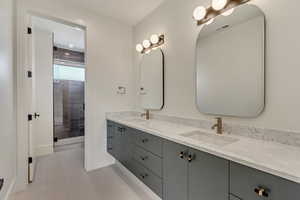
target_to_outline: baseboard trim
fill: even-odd
[[[80,143],[68,144],[56,146],[54,148],[54,152],[58,152],[68,150],[76,149],[80,148],[84,149],[84,143],[82,142]]]
[[[49,145],[41,145],[37,147],[36,146],[35,152],[35,156],[40,157],[38,156],[43,156],[51,154],[54,152],[53,145],[51,144]]]
[[[56,146],[68,145],[73,144],[80,143],[84,142],[84,136],[78,136],[80,137],[75,137],[71,138],[61,139],[59,140],[55,143],[53,144]]]
[[[11,195],[13,194],[16,181],[16,178],[14,178],[14,179],[10,185],[6,194],[4,198],[4,200],[10,200],[11,199]]]

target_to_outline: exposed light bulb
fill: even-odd
[[[150,38],[151,43],[153,44],[157,44],[159,41],[159,36],[157,34],[153,34]]]
[[[137,44],[136,47],[136,51],[141,52],[142,52],[144,48],[143,47],[141,44]]]
[[[152,45],[151,44],[149,40],[144,40],[143,42],[143,46],[144,48],[148,48]]]
[[[204,24],[208,25],[212,23],[213,23],[214,19],[215,18],[212,18]]]
[[[228,16],[230,15],[234,12],[234,8],[232,8],[228,10],[221,14],[224,16]]]
[[[221,9],[225,8],[226,4],[227,6],[228,0],[212,0],[212,8],[217,11],[221,10]]]
[[[200,6],[196,8],[195,7],[193,14],[194,19],[199,21],[205,18],[207,11],[205,7],[201,6]]]

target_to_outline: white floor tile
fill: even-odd
[[[37,162],[36,174],[34,182],[30,184],[27,190],[14,195],[13,200],[152,200],[145,193],[130,180],[125,177],[117,167],[113,166],[107,167],[87,173],[83,167],[83,149],[80,148],[57,152],[52,155],[39,158]]]

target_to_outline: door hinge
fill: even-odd
[[[31,164],[32,164],[33,160],[33,158],[32,157],[28,157],[28,163]]]
[[[27,34],[32,34],[32,29],[33,28],[29,27],[27,29]]]
[[[30,71],[27,71],[27,76],[28,78],[32,78],[32,71],[28,70]]]
[[[0,191],[1,191],[4,183],[4,179],[2,177],[0,180]]]
[[[33,117],[33,115],[32,114],[28,114],[28,121],[32,121]]]

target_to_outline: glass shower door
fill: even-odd
[[[59,66],[55,66],[56,68],[54,71],[54,134],[54,140],[60,140],[78,137],[84,136],[84,75],[84,71],[81,67],[79,71],[76,67]],[[73,72],[74,76],[71,76]],[[67,76],[63,74],[66,73]],[[77,77],[82,77],[81,79]],[[71,69],[75,68],[75,70]],[[69,73],[64,72],[66,71]]]

